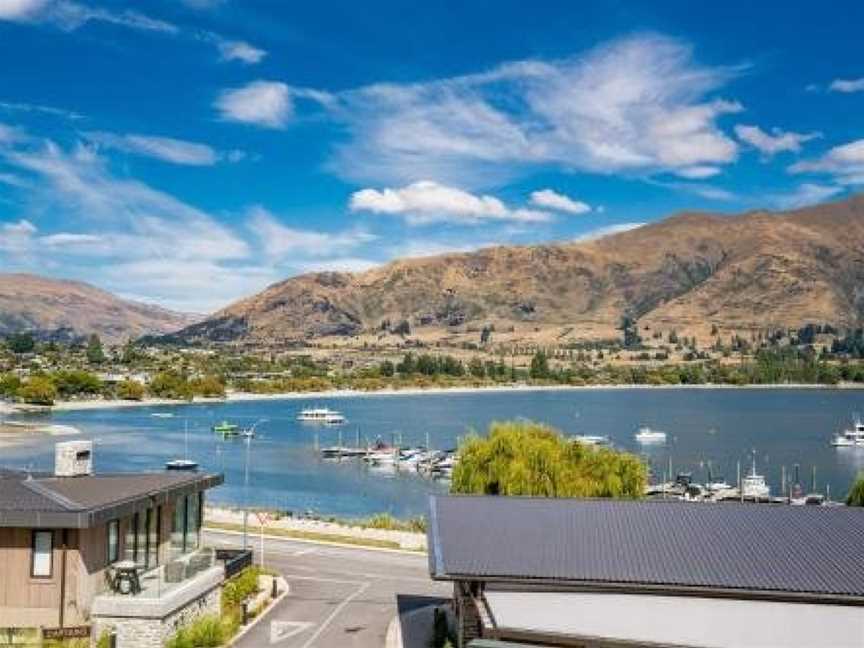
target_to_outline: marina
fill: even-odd
[[[734,496],[741,478],[755,472],[770,490],[768,501],[785,496],[799,502],[814,494],[841,501],[857,473],[864,468],[864,446],[831,446],[832,437],[850,427],[850,416],[863,407],[860,391],[823,389],[707,389],[663,390],[598,389],[388,395],[252,401],[73,411],[17,416],[28,424],[69,426],[97,443],[99,470],[163,470],[167,461],[185,457],[199,464],[199,469],[225,471],[226,483],[213,493],[214,501],[233,506],[247,501],[256,506],[345,517],[359,517],[385,512],[402,517],[425,514],[428,494],[447,492],[453,467],[452,452],[467,434],[484,432],[492,421],[523,418],[550,424],[579,442],[622,449],[638,454],[651,467],[656,496],[719,499]],[[54,437],[28,434],[1,449],[0,465],[37,469],[50,467]],[[296,420],[304,409],[325,407],[342,414],[350,422],[335,426],[306,423]],[[635,438],[640,426],[667,433],[665,443],[641,444]],[[245,443],[249,443],[249,489],[244,488]],[[690,473],[690,493],[675,478]],[[151,413],[171,411],[174,417],[153,417]],[[235,433],[215,432],[225,422]],[[184,422],[188,421],[188,455],[184,435]],[[757,489],[758,480],[748,480],[748,488]],[[795,478],[796,467],[808,479]]]

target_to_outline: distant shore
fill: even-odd
[[[711,390],[763,390],[796,389],[851,390],[864,390],[864,383],[842,383],[835,385],[807,384],[763,384],[741,385],[716,384],[674,385],[635,385],[629,384],[607,385],[529,385],[519,384],[472,387],[468,386],[391,389],[371,391],[349,390],[332,390],[312,392],[294,392],[267,394],[243,392],[229,392],[225,398],[197,398],[193,401],[184,401],[154,398],[137,401],[113,399],[58,401],[52,406],[37,406],[20,404],[0,403],[0,415],[18,414],[32,412],[71,411],[94,410],[135,407],[174,407],[195,404],[217,404],[239,402],[370,397],[375,396],[410,396],[434,394],[515,393],[561,391],[658,390],[680,390],[684,389]]]

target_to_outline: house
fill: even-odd
[[[201,527],[205,491],[222,483],[222,475],[176,472],[92,474],[92,441],[74,441],[57,444],[54,473],[43,474],[0,470],[0,633],[40,629],[48,636],[98,636],[106,630],[116,632],[118,648],[157,647],[183,623],[207,611],[218,612],[220,587],[225,578],[225,566],[216,561],[212,550],[201,547]]]
[[[618,646],[649,646],[765,648],[859,647],[864,645],[864,510],[847,507],[803,506],[653,501],[551,499],[469,496],[432,496],[428,532],[430,574],[434,580],[452,581],[459,648],[482,638],[476,645],[521,645],[605,647]]]

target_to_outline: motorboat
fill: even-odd
[[[175,414],[168,412],[153,412],[155,413],[151,413],[151,417],[160,418],[173,418]]]
[[[211,429],[215,433],[220,434],[224,436],[234,436],[238,434],[239,430],[239,426],[236,424],[230,423],[224,419],[223,421],[217,424],[213,425]]]
[[[654,430],[648,427],[640,427],[635,436],[636,441],[641,444],[648,444],[665,443],[668,435],[662,431]]]
[[[864,422],[857,415],[853,420],[853,424],[852,428],[847,429],[840,433],[834,435],[831,441],[831,445],[835,447],[847,447],[864,446]]]
[[[770,498],[770,488],[767,484],[764,476],[757,474],[754,456],[751,473],[743,477],[741,484],[741,493],[743,498],[762,499]]]
[[[165,463],[166,470],[173,471],[197,471],[199,464],[193,460],[187,459],[174,459]]]
[[[329,425],[340,425],[348,422],[341,412],[324,407],[325,408],[304,408],[297,416],[298,421],[306,423],[315,423]]]

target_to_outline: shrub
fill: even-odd
[[[216,648],[224,644],[230,636],[226,621],[215,615],[209,615],[200,617],[192,623],[181,629],[166,642],[166,648]]]
[[[259,591],[258,588],[258,578],[262,571],[257,567],[249,567],[224,584],[222,595],[222,607],[223,613],[235,611],[239,610],[241,603],[249,597]]]
[[[57,395],[57,389],[52,380],[46,376],[33,376],[28,380],[17,390],[17,394],[20,399],[27,403],[41,405],[53,405]]]

